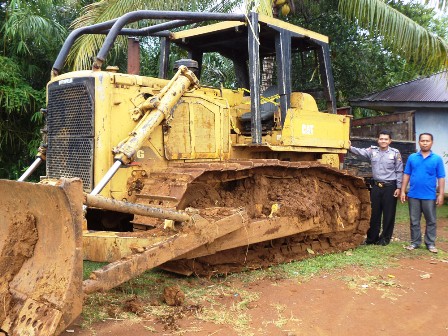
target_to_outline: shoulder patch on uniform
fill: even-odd
[[[394,151],[395,157],[398,159],[396,160],[402,161],[402,158],[399,150],[395,148],[389,147],[389,148],[393,153]]]
[[[378,146],[373,146],[373,144],[370,148],[374,149],[378,149]]]

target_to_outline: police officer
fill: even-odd
[[[391,131],[380,131],[378,138],[378,146],[372,146],[369,148],[358,148],[350,146],[350,152],[363,157],[371,161],[373,179],[372,183],[371,198],[371,203],[372,211],[370,223],[370,227],[367,233],[367,238],[364,244],[376,244],[385,246],[389,244],[391,239],[394,227],[397,200],[400,194],[400,190],[402,182],[403,166],[402,160],[399,150],[388,146],[392,143]],[[380,235],[381,225],[381,219],[383,220],[382,231]]]

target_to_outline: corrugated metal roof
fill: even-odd
[[[448,102],[448,72],[444,71],[427,77],[416,79],[412,81],[400,84],[382,91],[374,93],[364,97],[351,100],[351,102],[359,102],[363,101],[376,102],[442,102]]]

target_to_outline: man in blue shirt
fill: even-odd
[[[433,135],[429,133],[422,133],[419,137],[419,141],[420,151],[409,156],[405,167],[400,195],[400,199],[402,203],[406,201],[406,187],[410,181],[410,186],[408,196],[410,219],[411,244],[405,247],[409,250],[413,250],[419,247],[422,242],[420,221],[422,212],[426,222],[426,226],[424,242],[429,251],[433,253],[438,253],[437,249],[435,245],[436,235],[436,206],[441,206],[444,201],[445,171],[442,158],[438,155],[433,153],[431,149],[433,142]]]

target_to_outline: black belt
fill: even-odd
[[[374,184],[381,188],[389,186],[396,185],[396,181],[374,181]]]

